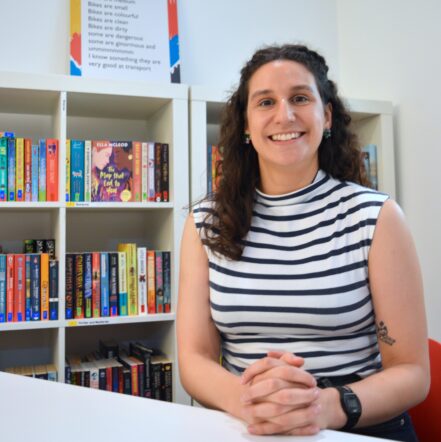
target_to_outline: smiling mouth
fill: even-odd
[[[300,138],[304,133],[302,132],[293,132],[289,133],[285,133],[275,134],[268,137],[273,141],[288,141]]]

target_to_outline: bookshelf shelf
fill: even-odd
[[[190,132],[191,136],[190,151],[191,174],[190,179],[190,200],[194,202],[205,196],[207,190],[207,144],[218,144],[222,108],[228,97],[227,93],[223,91],[201,86],[191,86],[190,91]],[[389,194],[392,198],[396,198],[394,147],[393,135],[392,104],[385,101],[350,99],[345,99],[351,114],[353,126],[360,139],[361,145],[372,144],[377,145],[378,176],[379,190]]]
[[[56,242],[56,256],[59,262],[59,320],[0,324],[0,370],[10,366],[42,364],[55,364],[58,371],[58,381],[64,382],[65,356],[71,354],[83,355],[97,349],[100,339],[113,339],[122,344],[135,339],[160,349],[173,360],[174,402],[189,404],[190,400],[180,384],[178,376],[174,313],[138,316],[76,320],[65,320],[65,253],[96,251],[115,251],[118,243],[131,242],[154,250],[171,250],[171,303],[173,312],[177,302],[179,244],[189,199],[188,152],[188,88],[184,85],[87,79],[58,75],[0,72],[0,130],[12,131],[18,136],[35,139],[56,137],[59,141],[59,201],[47,203],[0,203],[0,244],[7,253],[22,253],[24,239],[54,238]],[[66,139],[100,139],[160,141],[169,144],[169,169],[170,203],[68,203],[64,202],[65,188],[65,153]]]

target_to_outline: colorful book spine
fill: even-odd
[[[92,318],[92,282],[93,278],[92,257],[92,253],[86,251],[83,255],[83,275],[84,297],[84,307],[85,315],[84,313],[85,318]]]
[[[118,311],[120,316],[128,316],[128,303],[127,280],[127,264],[126,253],[122,251],[118,251],[118,289],[119,293],[118,306]]]
[[[110,301],[109,284],[109,256],[108,252],[101,252],[101,272],[100,276],[101,280],[101,316],[105,317],[109,317],[109,305]]]
[[[148,200],[148,142],[142,142],[141,149],[141,198],[142,202],[147,202]]]
[[[101,264],[100,263],[100,252],[92,252],[92,268],[93,272],[92,285],[92,313],[93,317],[100,317],[101,313],[101,293],[100,268]]]
[[[164,313],[171,313],[171,255],[170,251],[163,251],[162,256],[163,254],[163,275],[164,297]]]
[[[84,201],[84,178],[85,156],[85,145],[84,140],[70,140],[71,152],[71,186],[70,184],[71,192],[71,201],[76,202]]]
[[[89,202],[91,201],[91,178],[92,156],[92,144],[91,140],[85,140],[85,145],[84,150],[85,148],[84,171],[84,201]]]
[[[25,284],[25,320],[30,322],[31,318],[31,255],[26,253],[25,258],[25,273],[26,271],[25,279],[26,283]]]
[[[25,321],[25,307],[26,277],[25,254],[14,254],[14,274],[15,278],[14,303],[14,311],[13,320],[17,322]]]
[[[118,252],[109,252],[109,300],[110,316],[118,316]]]
[[[132,201],[137,202],[142,202],[142,176],[141,178],[142,170],[142,144],[138,141],[134,141],[133,144],[133,196]]]
[[[75,306],[74,315],[76,319],[80,319],[84,318],[84,275],[83,270],[84,266],[83,253],[74,253],[74,292]]]
[[[40,320],[40,292],[41,288],[40,283],[40,254],[30,254],[31,260],[30,266],[31,276],[31,320],[33,321]]]
[[[137,250],[138,277],[138,311],[139,315],[147,315],[147,249],[144,247],[139,247]]]
[[[68,253],[65,258],[65,315],[66,319],[73,319],[74,315],[74,254]]]
[[[59,147],[57,139],[46,139],[47,171],[46,181],[47,193],[47,201],[59,201],[59,193],[58,195],[59,187],[58,185],[59,169],[58,165],[59,161]]]
[[[14,270],[14,254],[8,254],[6,260],[6,291],[6,318],[7,322],[12,322],[14,318],[13,319],[14,305],[14,288],[15,290],[14,283],[15,279]]]
[[[59,276],[58,278],[59,272],[58,261],[54,260],[50,260],[49,263],[49,320],[58,320],[58,309],[59,301],[58,292]]]
[[[163,142],[161,150],[161,199],[164,203],[169,201],[169,145]]]
[[[6,322],[6,292],[7,280],[6,275],[7,277],[6,270],[6,255],[2,254],[0,256],[0,323]]]
[[[207,148],[207,194],[211,194],[213,190],[212,183],[213,183],[212,176],[212,145],[208,145]]]
[[[127,274],[128,288],[128,303],[129,315],[134,316],[138,314],[138,300],[137,277],[137,248],[136,244],[129,244],[128,252],[127,257],[127,266],[128,270]]]
[[[155,146],[155,158],[154,167],[155,173],[154,171],[155,181],[155,201],[157,202],[161,202],[162,198],[162,191],[161,187],[162,181],[161,156],[162,144],[156,141]]]
[[[163,268],[162,251],[155,251],[155,276],[156,298],[156,313],[164,313],[164,297],[163,274]]]
[[[70,139],[66,139],[66,159],[65,180],[65,201],[68,202],[70,201],[71,190],[70,187],[71,183],[70,179],[71,175],[71,154]]]
[[[155,250],[148,250],[147,253],[147,292],[148,314],[156,313],[156,306],[155,283]]]
[[[16,147],[15,142],[16,142],[15,138],[8,138],[8,201],[15,201],[16,191],[15,193],[16,187]]]
[[[47,169],[46,139],[40,139],[39,142],[39,189],[38,193],[40,202],[45,202],[47,197],[46,179]]]
[[[24,154],[25,156],[24,147],[24,138],[16,138],[16,201],[24,201]]]
[[[148,201],[151,202],[155,201],[155,142],[149,142],[148,145]]]
[[[38,144],[32,144],[31,149],[31,201],[38,202],[39,198],[39,165],[38,167],[39,161],[39,148]]]
[[[41,298],[41,303],[40,307],[41,311],[41,320],[49,320],[49,254],[43,252],[40,256],[40,278],[41,290],[40,294]]]
[[[32,183],[32,140],[27,138],[24,141],[24,181],[25,201],[29,202],[32,198],[32,187],[31,189]]]
[[[0,201],[7,201],[8,197],[7,195],[8,191],[8,178],[7,174],[8,170],[8,160],[7,156],[8,150],[8,140],[5,136],[0,139]]]

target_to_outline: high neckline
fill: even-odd
[[[323,170],[319,169],[312,182],[306,186],[289,193],[278,195],[268,195],[256,188],[256,202],[265,206],[288,206],[301,203],[308,201],[317,194],[318,190],[330,177]]]

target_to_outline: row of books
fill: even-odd
[[[130,342],[128,349],[120,351],[116,342],[105,343],[100,341],[100,350],[87,355],[85,357],[69,356],[66,359],[65,377],[66,383],[87,387],[161,400],[172,402],[172,384],[173,380],[172,369],[172,361],[164,355],[138,342]]]
[[[0,138],[0,202],[11,201],[32,202],[58,201],[58,159],[59,147],[57,139],[41,139],[35,144],[31,138],[15,138],[11,132],[10,136],[4,136]]]
[[[209,144],[207,147],[207,190],[208,194],[215,193],[219,185],[221,173],[221,155],[218,146]]]
[[[378,190],[378,182],[377,159],[377,146],[374,144],[369,144],[362,147],[362,152],[364,164],[367,176],[370,182],[372,188]]]
[[[48,253],[0,254],[0,322],[15,322],[45,320],[58,320],[58,261],[51,259]]]
[[[21,375],[35,378],[44,379],[52,381],[57,381],[57,370],[55,364],[41,364],[37,365],[25,366],[10,367],[2,370],[9,373]]]
[[[169,202],[169,147],[168,143],[152,142],[95,140],[72,140],[67,140],[66,152],[67,156],[66,167],[66,201],[77,202]]]
[[[151,250],[132,243],[118,244],[118,251],[112,252],[92,252],[70,253],[66,254],[66,319],[74,319],[134,315],[144,315],[156,313],[167,313],[171,311],[171,292],[170,251]]]

